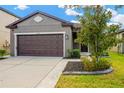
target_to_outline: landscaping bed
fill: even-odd
[[[124,88],[124,55],[122,54],[120,54],[112,52],[113,53],[109,53],[110,55],[109,59],[108,57],[107,59],[111,61],[112,65],[112,66],[114,70],[113,72],[109,74],[95,75],[64,75],[62,74],[56,86],[58,88]]]
[[[75,61],[77,62],[73,61],[69,61],[66,66],[63,72],[68,72],[79,71],[83,71],[82,64],[80,61]]]
[[[113,69],[111,68],[105,70],[99,71],[85,71],[83,70],[83,66],[82,62],[78,61],[69,61],[66,66],[63,72],[64,75],[82,75],[83,74],[88,75],[101,74],[105,74],[109,73],[113,71]]]

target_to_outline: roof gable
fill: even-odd
[[[39,14],[46,16],[55,20],[59,21],[63,23],[63,25],[67,25],[72,26],[73,24],[73,23],[66,21],[62,19],[56,17],[43,12],[39,11],[37,12],[35,12],[23,18],[12,23],[5,27],[9,28],[13,28],[17,27],[17,23],[18,24],[36,15]]]

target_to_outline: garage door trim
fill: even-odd
[[[14,42],[15,40],[14,45],[14,56],[17,56],[17,36],[20,35],[38,35],[47,34],[45,35],[50,34],[63,34],[63,57],[65,57],[65,32],[36,32],[34,33],[14,33],[14,38],[15,38]]]

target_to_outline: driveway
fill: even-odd
[[[5,88],[12,87],[17,87],[26,88],[43,87],[51,87],[51,83],[52,85],[53,88],[58,79],[61,73],[63,68],[65,67],[61,65],[65,62],[64,59],[63,59],[59,57],[33,57],[27,56],[29,57],[18,56],[20,57],[11,57],[7,59],[3,60],[0,61],[0,87],[7,87]],[[53,81],[55,82],[52,82]]]

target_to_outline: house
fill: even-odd
[[[67,57],[68,55],[68,49],[73,49],[78,48],[82,51],[80,52],[89,52],[88,47],[80,45],[76,43],[75,44],[76,34],[79,30],[80,32],[80,26],[79,24],[75,24],[61,19],[43,12],[40,12],[38,11],[27,16],[12,23],[5,27],[12,29],[11,30],[11,51],[11,55],[18,56],[48,56],[63,57]]]
[[[118,52],[118,53],[122,53],[123,55],[124,51],[124,43],[121,43],[111,49],[111,51]],[[120,29],[117,34],[117,38],[122,39],[124,39],[124,29]]]
[[[17,16],[11,13],[5,9],[4,9],[0,7],[0,49],[4,47],[2,46],[6,46],[9,47],[10,45],[10,30],[5,27],[6,25],[10,24],[10,23],[15,21],[19,19],[20,17]]]

